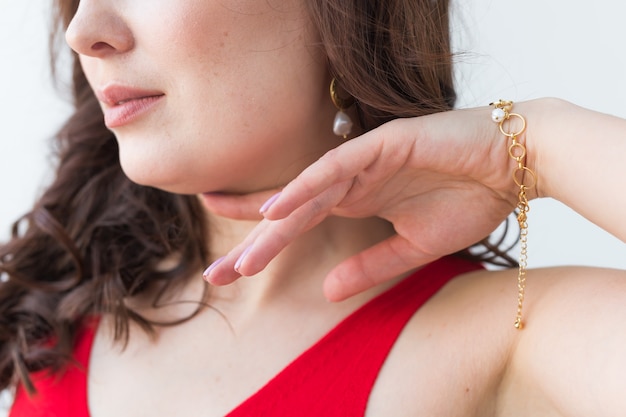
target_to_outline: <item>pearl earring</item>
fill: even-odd
[[[330,96],[333,103],[338,108],[333,124],[333,131],[335,135],[342,136],[345,140],[351,132],[353,123],[348,114],[343,111],[354,103],[354,98],[350,97],[346,99],[341,98],[337,95],[336,86],[337,83],[336,78],[333,78],[330,85]]]

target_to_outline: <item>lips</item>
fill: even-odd
[[[165,96],[163,92],[154,90],[147,90],[117,85],[110,85],[95,92],[98,99],[103,105],[103,110],[106,127],[113,128],[123,126],[129,124],[150,112],[155,106],[163,100]]]

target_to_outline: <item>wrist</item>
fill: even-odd
[[[531,160],[526,144],[528,122],[527,117],[521,110],[525,106],[519,106],[511,101],[499,100],[491,104],[492,110],[491,115],[492,121],[496,123],[499,131],[501,144],[504,149],[501,153],[508,156],[508,180],[505,184],[507,188],[515,191],[514,205],[521,210],[525,209],[528,200],[536,196],[537,176],[535,169],[528,166]]]
[[[527,191],[529,199],[549,197],[559,199],[558,174],[564,172],[561,165],[571,163],[571,159],[568,155],[568,150],[574,137],[566,133],[568,124],[567,119],[575,106],[564,100],[553,98],[541,98],[516,104],[516,108],[527,117],[527,126],[523,140],[527,148],[526,164],[529,169],[536,173],[537,179],[535,187]]]

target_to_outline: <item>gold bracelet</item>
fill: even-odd
[[[525,166],[526,152],[526,147],[518,140],[520,135],[526,130],[526,121],[524,117],[516,113],[512,113],[513,101],[500,100],[489,105],[495,107],[492,111],[492,120],[499,125],[499,129],[503,135],[512,141],[508,149],[509,156],[515,161],[517,165],[514,169],[512,174],[515,184],[519,187],[517,209],[517,219],[520,229],[520,249],[518,275],[518,301],[516,318],[514,326],[518,329],[523,329],[522,314],[522,310],[525,292],[527,260],[528,259],[527,248],[528,227],[527,218],[527,214],[530,209],[527,198],[526,191],[535,187],[537,182],[537,176],[531,169]],[[517,131],[511,131],[505,130],[504,124],[509,120],[509,129],[513,119],[517,119],[521,124]]]

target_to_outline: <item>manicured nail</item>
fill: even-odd
[[[264,214],[271,206],[280,196],[282,192],[278,192],[272,196],[261,206],[260,211],[259,209],[260,214]]]
[[[251,245],[246,248],[237,260],[234,266],[234,270],[237,272],[239,272],[239,268],[240,268],[245,258],[251,250],[252,249],[252,245]]]
[[[240,269],[241,265],[248,254],[252,249],[252,245],[250,245],[243,251],[235,263],[235,271],[239,272],[239,267]]]
[[[208,277],[213,269],[219,265],[225,258],[226,257],[220,257],[211,264],[203,273],[203,277],[206,281]]]

